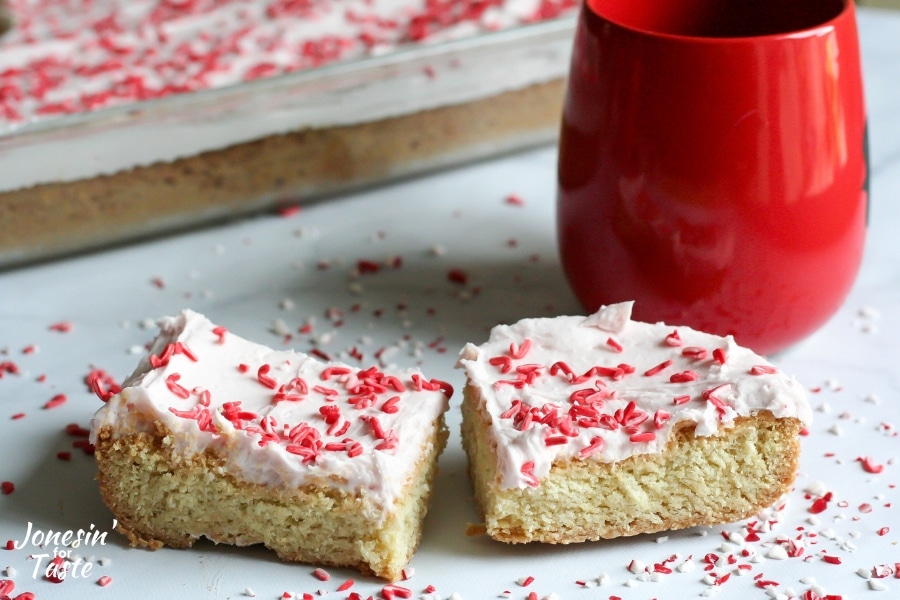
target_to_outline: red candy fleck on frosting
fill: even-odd
[[[657,374],[661,372],[673,364],[673,360],[669,359],[664,361],[649,369],[644,372],[644,376],[648,376],[649,377]]]

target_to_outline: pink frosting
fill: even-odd
[[[731,425],[737,417],[768,411],[778,418],[795,417],[807,424],[812,414],[803,387],[758,354],[736,344],[733,338],[716,336],[681,327],[631,321],[631,302],[603,307],[589,318],[573,316],[523,320],[513,325],[495,327],[485,345],[466,345],[458,363],[484,400],[501,475],[500,487],[504,489],[538,486],[556,460],[575,458],[611,463],[635,455],[662,451],[676,426],[689,422],[698,436],[707,436]]]
[[[224,458],[225,469],[246,482],[295,487],[311,482],[367,494],[379,508],[389,511],[399,497],[425,452],[433,447],[436,421],[447,408],[452,389],[444,382],[426,379],[420,371],[414,369],[387,373],[376,368],[362,369],[338,363],[324,363],[302,353],[276,350],[244,340],[191,310],[159,321],[160,333],[137,369],[97,413],[92,422],[93,441],[101,427],[110,427],[116,436],[153,430],[157,421],[172,433],[166,441],[184,456],[210,450]]]
[[[575,0],[460,0],[429,2],[422,0],[8,0],[15,27],[0,40],[0,131],[19,123],[236,84],[345,60],[383,54],[402,45],[446,40],[551,18],[577,9]]]

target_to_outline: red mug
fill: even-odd
[[[561,129],[558,170],[557,224],[561,262],[571,286],[586,309],[633,299],[635,319],[684,325],[722,335],[733,334],[737,342],[764,354],[780,351],[812,333],[832,316],[846,297],[859,269],[866,231],[868,196],[867,136],[859,49],[853,1],[839,0],[586,0],[579,17]]]

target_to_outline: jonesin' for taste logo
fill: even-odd
[[[36,579],[42,575],[47,579],[54,582],[61,582],[68,577],[75,579],[83,579],[90,576],[93,564],[83,560],[81,556],[73,557],[73,548],[104,546],[106,542],[107,532],[97,529],[93,523],[88,529],[56,531],[37,529],[29,520],[23,539],[13,542],[13,547],[18,550],[28,547],[39,549],[44,552],[33,552],[31,556],[35,561],[32,577]],[[115,529],[118,520],[113,519],[112,528]],[[52,552],[46,551],[52,547]]]

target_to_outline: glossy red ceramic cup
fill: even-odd
[[[577,28],[560,140],[557,216],[561,258],[569,282],[587,310],[623,300],[635,300],[634,318],[685,325],[734,338],[761,353],[776,352],[804,338],[824,323],[842,304],[858,272],[865,237],[868,194],[865,110],[854,5],[847,0],[585,0]]]

